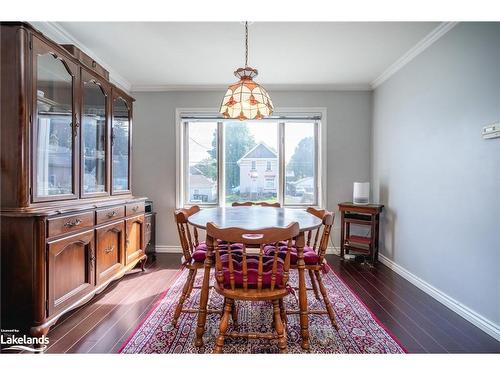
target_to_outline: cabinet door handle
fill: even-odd
[[[69,228],[71,228],[79,225],[83,222],[79,219],[77,219],[75,220],[66,222],[64,225],[64,227]]]
[[[110,246],[106,248],[105,247],[104,251],[107,255],[108,254],[112,252],[113,252],[114,248],[114,246]]]
[[[131,209],[135,212],[137,212],[137,211],[139,208],[139,206],[135,206]]]
[[[96,259],[94,251],[95,250],[91,247],[90,251],[90,255],[89,259],[90,267],[92,268],[94,267],[94,263]]]
[[[112,212],[108,212],[107,215],[108,218],[111,218],[117,215],[117,212],[113,210]]]
[[[73,137],[76,137],[78,133],[79,124],[76,120],[75,122],[71,122],[70,125],[72,129],[72,133]]]

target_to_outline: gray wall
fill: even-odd
[[[374,91],[373,102],[372,179],[374,197],[387,206],[382,228],[382,253],[409,271],[496,324],[500,324],[500,161],[500,139],[484,140],[480,137],[481,127],[500,120],[500,24],[463,23],[458,25]]]
[[[133,194],[150,197],[154,202],[155,209],[158,213],[157,232],[157,245],[162,246],[179,246],[178,237],[173,219],[173,211],[175,207],[176,167],[175,108],[216,108],[219,104],[224,91],[218,92],[161,92],[135,93],[133,144],[134,149],[133,160]],[[369,181],[370,170],[371,92],[271,92],[273,101],[277,107],[327,107],[327,194],[328,208],[333,210],[340,201],[352,200],[352,182],[357,181]],[[338,247],[339,223],[336,219],[334,234],[334,243]]]

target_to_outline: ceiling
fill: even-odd
[[[237,79],[232,74],[235,69],[244,65],[244,25],[239,22],[69,22],[51,23],[39,22],[35,26],[58,42],[75,43],[110,70],[111,77],[118,83],[133,91],[223,87]],[[249,25],[249,65],[259,70],[258,82],[273,88],[336,88],[369,89],[371,83],[420,41],[440,25],[436,22],[258,22]]]

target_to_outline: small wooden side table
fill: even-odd
[[[341,215],[341,241],[340,248],[342,258],[351,251],[370,257],[373,265],[378,261],[379,243],[379,232],[380,214],[385,206],[377,204],[356,205],[351,202],[343,202],[338,205]],[[351,235],[351,224],[361,225],[370,227],[370,236]]]

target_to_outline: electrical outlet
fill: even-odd
[[[487,139],[498,138],[500,137],[500,123],[493,123],[495,124],[488,125],[482,128],[482,135],[483,139]]]

